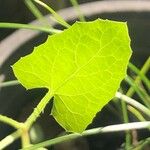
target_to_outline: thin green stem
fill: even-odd
[[[84,16],[81,11],[78,3],[77,0],[70,0],[70,1],[76,10],[76,11],[78,14],[80,21],[84,21],[85,22],[86,21]]]
[[[133,99],[127,96],[122,94],[123,93],[117,92],[115,96],[116,97],[120,99],[125,101],[127,103],[131,105],[144,113],[150,117],[150,109],[149,109],[140,103]]]
[[[150,143],[150,137],[147,138],[139,142],[139,143],[135,148],[131,148],[128,150],[144,150],[145,148],[144,147]]]
[[[126,105],[125,101],[121,101],[122,109],[124,121],[124,123],[128,123],[129,121],[127,109],[127,103]],[[128,149],[129,146],[130,148],[131,142],[131,136],[130,131],[126,131],[126,138],[125,142],[126,140],[125,144],[125,148]]]
[[[22,143],[22,148],[28,147],[30,144],[30,140],[29,133],[28,129],[24,129],[26,128],[22,129],[21,139]]]
[[[122,111],[123,115],[124,123],[129,123],[128,113],[127,109],[127,105],[126,102],[122,101],[121,100]],[[131,144],[131,135],[130,131],[126,131],[125,138],[125,148],[127,149]],[[120,87],[120,92],[124,92],[123,91]],[[115,98],[116,98],[116,97],[115,96]],[[118,99],[118,98],[117,97],[117,99]]]
[[[9,125],[17,129],[22,128],[23,124],[24,123],[17,122],[19,121],[13,120],[13,119],[6,116],[0,115],[0,121]]]
[[[126,95],[130,97],[132,97],[133,94],[135,94],[133,93],[138,90],[138,87],[137,86],[135,87],[135,85],[139,84],[141,80],[142,79],[145,83],[147,86],[148,88],[149,82],[149,81],[145,75],[145,74],[148,70],[150,65],[150,59],[148,59],[145,64],[144,64],[142,69],[140,70],[135,66],[131,63],[128,64],[130,65],[128,65],[130,69],[136,73],[138,74],[136,75],[138,75],[134,81],[132,80],[130,80],[128,79],[131,86],[129,90],[127,91]],[[145,121],[145,119],[142,115],[138,110],[131,106],[128,106],[128,110],[132,113],[141,121]],[[128,148],[126,145],[126,149],[127,149],[132,145],[128,145]],[[127,138],[128,138],[126,135],[126,140],[127,142]],[[135,88],[137,89],[135,91]],[[141,92],[139,91],[138,91],[139,93]]]
[[[34,1],[46,9],[51,13],[52,13],[55,18],[58,22],[59,23],[65,27],[67,27],[67,28],[71,26],[58,14],[49,6],[43,2],[39,0],[32,0]]]
[[[136,129],[148,128],[150,125],[150,121],[146,121],[144,122],[138,122],[122,124],[116,125],[112,125],[104,127],[95,128],[93,129],[87,130],[80,134],[76,133],[74,133],[67,135],[56,138],[42,142],[38,144],[31,146],[27,148],[24,148],[24,150],[34,150],[38,148],[43,147],[52,146],[52,145],[67,141],[72,140],[78,138],[82,136],[88,136],[96,134],[105,133],[114,132],[125,131],[129,130]]]
[[[131,106],[127,106],[129,111],[135,116],[136,116],[136,118],[140,121],[146,121],[144,117],[142,115],[138,110]]]
[[[25,123],[25,126],[29,129],[39,116],[40,115],[43,110],[44,112],[44,110],[46,106],[53,96],[54,95],[50,92],[49,91],[39,103],[32,113],[27,119]]]
[[[142,68],[140,72],[142,73],[140,74],[146,74],[150,67],[150,56],[146,61]],[[133,95],[135,91],[133,87],[131,86],[127,92],[127,94],[126,95],[130,97],[132,97],[132,95]],[[141,80],[140,76],[137,76],[135,80],[135,83],[138,84],[139,84]]]
[[[51,28],[44,27],[31,25],[29,24],[25,24],[13,23],[9,23],[1,22],[0,24],[0,28],[5,28],[20,29],[26,29],[37,30],[42,32],[51,33],[59,33],[63,31]]]
[[[141,73],[139,69],[131,63],[129,63],[128,66],[129,68],[137,74],[138,74],[138,75],[143,81],[149,90],[150,88],[150,80],[142,73]],[[150,64],[149,65],[150,67]]]
[[[50,26],[50,25],[46,19],[45,20],[42,14],[39,10],[34,4],[32,1],[33,0],[24,0],[25,3],[28,8],[36,18],[40,21],[42,21],[40,22],[45,24],[43,25],[45,25],[48,26],[46,25]]]
[[[8,81],[0,83],[0,88],[5,87],[12,86],[20,84],[17,80],[11,80],[13,81]]]
[[[0,141],[0,150],[4,149],[5,148],[12,143],[21,136],[22,133],[21,130],[18,130],[13,133],[7,136],[3,139]]]
[[[144,103],[146,106],[150,108],[150,98],[148,94],[144,91],[145,90],[140,87],[141,86],[136,85],[134,81],[131,77],[127,76],[125,79],[126,82],[131,86],[132,86],[138,95]]]

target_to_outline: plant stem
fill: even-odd
[[[125,101],[121,101],[122,109],[124,121],[124,123],[128,123],[129,121],[127,109],[127,103],[126,105]],[[131,138],[130,131],[126,131],[126,138],[125,142],[126,140],[125,145],[125,149],[129,149],[127,148],[130,147],[131,143]]]
[[[0,24],[0,28],[8,28],[19,29],[17,28],[21,29],[20,28],[26,29],[37,30],[42,32],[51,33],[59,33],[63,31],[51,28],[44,27],[31,25],[29,24],[25,24],[13,23],[9,23],[1,22]]]
[[[25,3],[28,8],[36,18],[40,21],[42,21],[40,22],[45,24],[43,25],[50,26],[51,27],[47,20],[44,18],[42,14],[39,10],[34,4],[32,1],[33,0],[24,0]]]
[[[144,147],[150,143],[150,137],[149,137],[139,142],[139,144],[135,147],[137,148],[132,148],[128,150],[144,150]]]
[[[48,92],[44,97],[39,103],[35,109],[34,107],[34,111],[32,113],[27,119],[25,123],[25,126],[29,129],[39,116],[43,110],[44,110],[46,106],[53,96],[53,94],[52,93],[48,91]]]
[[[147,107],[150,108],[150,98],[148,94],[143,90],[145,89],[143,89],[134,83],[134,81],[131,77],[127,76],[125,79],[126,82],[128,82],[128,84],[132,86],[138,95]]]
[[[0,88],[4,87],[17,85],[21,83],[18,82],[18,80],[11,80],[13,81],[8,81],[0,83]]]
[[[46,9],[51,13],[52,13],[55,18],[58,22],[59,23],[64,26],[68,28],[69,27],[71,26],[58,14],[49,6],[43,2],[39,0],[32,0],[34,1]]]
[[[78,3],[77,0],[70,0],[70,1],[76,10],[78,14],[80,21],[84,21],[85,22],[86,21],[84,16],[81,11]]]
[[[129,111],[134,115],[136,116],[139,121],[146,121],[144,117],[142,115],[138,110],[131,106],[127,106]]]
[[[142,68],[140,72],[142,73],[140,74],[146,74],[150,67],[150,56],[146,61]],[[126,95],[130,97],[132,97],[132,95],[133,95],[135,90],[133,90],[135,89],[131,86],[129,90],[128,90]],[[140,83],[141,78],[140,77],[139,75],[138,75],[135,80],[135,81],[136,84]]]
[[[138,68],[131,63],[129,63],[128,66],[129,68],[137,74],[138,74],[138,75],[143,81],[149,90],[150,88],[150,80],[142,73],[141,72]],[[149,65],[150,67],[150,64]]]
[[[13,133],[7,136],[3,139],[0,141],[0,150],[4,149],[6,147],[12,143],[21,136],[22,133],[21,130],[18,130]]]
[[[93,128],[95,129],[86,130],[82,133],[81,134],[75,133],[74,133],[67,135],[56,138],[42,142],[38,144],[31,146],[27,148],[24,148],[24,150],[34,150],[38,148],[43,147],[51,146],[55,144],[56,144],[70,140],[72,140],[78,138],[82,136],[87,136],[96,134],[112,132],[126,131],[128,130],[137,129],[148,128],[150,125],[150,121],[146,121],[144,122],[138,122],[122,124],[106,126],[107,127]]]
[[[17,122],[17,121],[5,116],[1,115],[0,116],[0,121],[9,125],[17,129],[22,128],[23,124],[24,123]]]
[[[149,109],[135,100],[127,96],[122,94],[119,92],[117,92],[115,96],[120,99],[124,100],[125,102],[133,106],[141,111],[150,117],[150,109]]]
[[[29,133],[28,129],[24,128],[25,129],[22,129],[21,139],[22,143],[22,148],[28,147],[30,144],[30,139],[29,135],[28,131]]]
[[[145,83],[149,89],[149,81],[146,77],[145,74],[148,70],[150,65],[150,57],[149,57],[144,65],[141,70],[140,70],[131,63],[128,64],[130,65],[128,65],[130,69],[136,73],[137,73],[138,76],[136,78],[134,82],[133,80],[134,84],[134,85],[139,84],[141,79],[144,81],[145,81]],[[128,106],[128,110],[132,113],[141,121],[145,121],[145,119],[142,115],[138,110],[131,106]],[[126,94],[127,96],[132,97],[132,96],[134,93],[135,90],[136,92],[135,87],[135,85],[134,87],[132,82],[130,89],[129,87],[129,89]],[[130,145],[127,144],[128,139],[129,137],[127,133],[126,135],[126,149],[128,149]]]

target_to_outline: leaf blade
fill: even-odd
[[[130,40],[126,23],[98,19],[98,20],[86,23],[84,22],[78,22],[68,29],[61,33],[50,36],[46,42],[35,49],[33,53],[18,61],[13,67],[16,76],[26,88],[45,87],[52,91],[54,98],[54,105],[51,113],[61,126],[68,131],[77,132],[82,132],[92,120],[96,113],[114,97],[115,93],[119,87],[121,81],[126,75],[127,64],[131,55]],[[34,74],[34,77],[31,75]]]

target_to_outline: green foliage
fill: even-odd
[[[12,66],[16,77],[18,78],[19,82],[28,89],[37,88],[48,88],[49,92],[54,96],[54,102],[51,114],[53,115],[60,125],[68,131],[78,132],[82,132],[92,120],[96,113],[102,109],[114,96],[122,80],[125,76],[128,62],[131,54],[130,41],[126,23],[98,19],[98,20],[91,22],[77,22],[68,29],[63,32],[48,37],[47,41],[34,49],[33,53],[20,59],[17,63]]]

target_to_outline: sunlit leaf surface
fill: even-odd
[[[128,62],[131,54],[130,44],[130,40],[128,35],[128,31],[126,23],[99,19],[92,22],[77,22],[61,33],[49,36],[45,43],[35,48],[33,52],[25,57],[21,58],[13,67],[15,75],[22,84],[24,86],[28,89],[45,87],[48,88],[54,97],[54,102],[52,110],[52,114],[59,124],[68,131],[78,132],[82,132],[92,121],[97,112],[101,110],[114,96],[122,80],[125,76]]]

